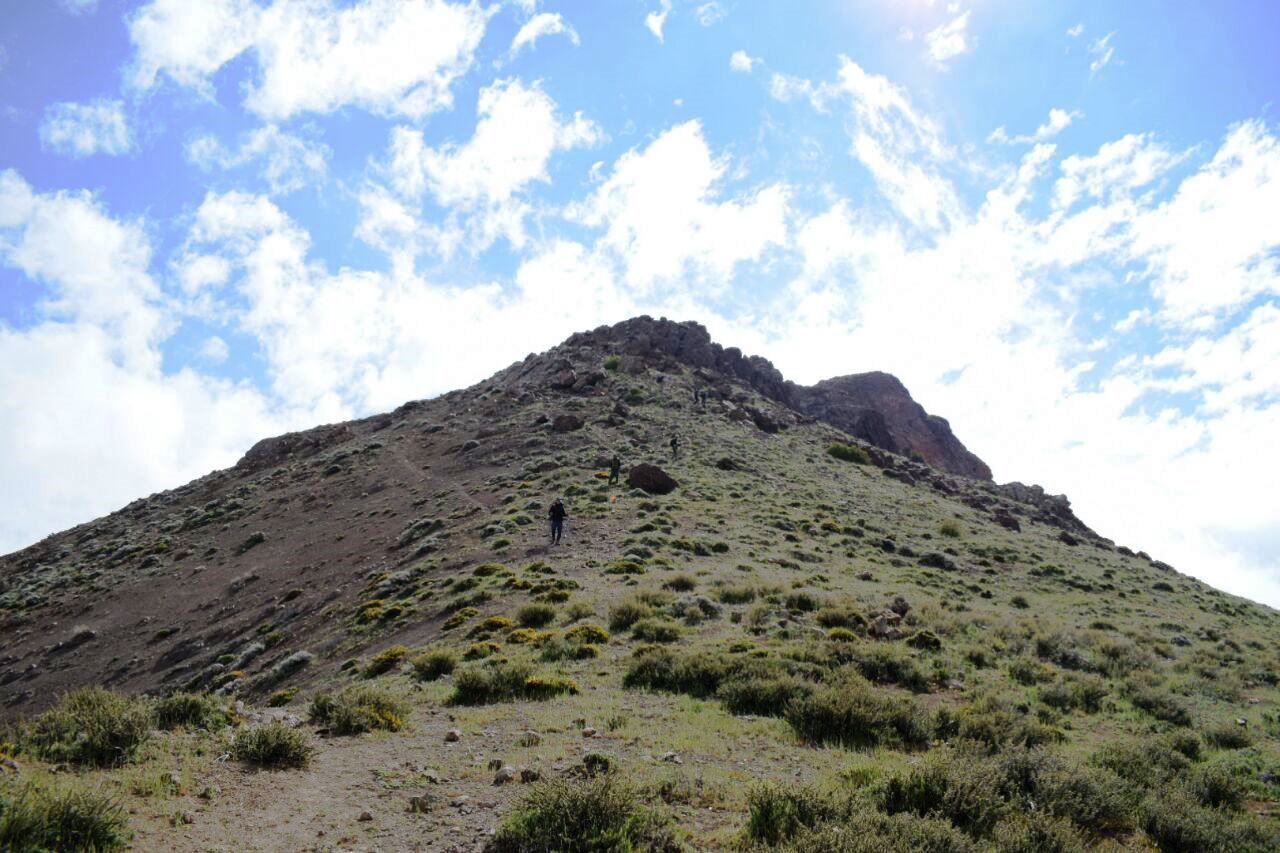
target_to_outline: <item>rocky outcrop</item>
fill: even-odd
[[[875,446],[905,456],[917,455],[934,468],[981,480],[991,480],[991,469],[954,436],[946,419],[928,414],[893,375],[876,372],[837,377],[807,387],[788,381],[766,358],[744,355],[739,349],[714,343],[705,327],[695,322],[678,322],[644,316],[571,336],[563,347],[603,349],[621,356],[622,372],[637,372],[646,363],[659,368],[674,362],[708,375],[716,373],[740,380],[762,395],[787,406],[801,414],[827,423]],[[567,362],[555,362],[551,386],[563,389]],[[776,431],[776,424],[763,425],[753,416],[761,430]]]
[[[827,379],[810,387],[794,388],[792,405],[805,414],[836,427],[871,444],[904,456],[918,456],[933,467],[976,479],[991,480],[991,469],[955,437],[945,419],[928,413],[915,401],[902,383],[894,376],[880,371]]]

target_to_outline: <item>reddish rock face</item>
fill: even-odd
[[[828,379],[807,388],[798,388],[794,405],[807,415],[830,424],[879,447],[907,456],[917,454],[932,467],[977,479],[991,480],[990,468],[955,437],[945,419],[928,413],[916,402],[898,379],[883,372],[871,372]]]

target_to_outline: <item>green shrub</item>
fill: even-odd
[[[1213,763],[1197,767],[1186,777],[1184,785],[1189,794],[1197,800],[1200,804],[1211,808],[1238,811],[1242,808],[1248,796],[1247,784],[1229,767],[1220,763]]]
[[[561,853],[603,853],[607,851],[649,851],[653,853],[673,853],[683,849],[676,827],[668,815],[644,805],[637,793],[614,774],[601,774],[581,779],[561,777],[535,784],[524,796],[487,846],[488,853],[531,853],[535,851],[557,851]]]
[[[914,748],[926,748],[930,739],[931,727],[926,713],[909,700],[885,694],[859,679],[847,675],[843,680],[834,684],[817,686],[811,695],[792,702],[784,715],[798,736],[806,742],[817,744],[835,744],[856,748],[883,746]]]
[[[1050,815],[1032,812],[1033,813],[1012,815],[996,825],[993,835],[996,853],[1084,853],[1088,848],[1084,838],[1068,820]]]
[[[1277,841],[1274,832],[1268,833],[1248,820],[1235,820],[1229,813],[1199,805],[1188,794],[1173,790],[1167,790],[1150,796],[1142,804],[1140,819],[1141,828],[1163,853],[1235,853],[1235,851],[1273,850]]]
[[[613,353],[604,359],[603,366],[606,371],[615,372],[618,370],[621,362],[621,356]]]
[[[715,695],[732,714],[779,717],[784,714],[789,703],[794,700],[806,698],[813,692],[813,684],[795,676],[782,674],[754,674],[732,678],[721,683]]]
[[[645,642],[658,643],[672,643],[678,641],[682,635],[678,624],[668,619],[644,618],[632,624],[632,637]]]
[[[455,653],[449,649],[438,648],[426,650],[412,658],[410,662],[417,679],[421,681],[434,681],[453,672],[456,666],[457,660]]]
[[[649,604],[635,597],[622,600],[608,610],[609,629],[618,632],[628,630],[638,621],[652,616],[653,610]]]
[[[744,604],[753,602],[756,598],[758,593],[756,587],[748,585],[736,586],[727,585],[717,588],[716,593],[717,600],[725,604]]]
[[[1139,688],[1130,695],[1130,699],[1135,707],[1150,714],[1160,720],[1179,726],[1188,726],[1192,723],[1190,712],[1180,700],[1166,691],[1147,688]]]
[[[216,700],[206,695],[181,692],[177,692],[154,701],[153,711],[157,727],[163,730],[172,730],[180,728],[209,729],[225,725],[227,719],[223,706]]]
[[[827,628],[843,628],[853,631],[862,631],[867,626],[867,621],[864,615],[853,605],[840,606],[828,605],[821,608],[817,613],[815,618],[820,625]]]
[[[114,766],[132,760],[139,748],[148,739],[152,721],[151,710],[145,700],[124,696],[98,687],[88,687],[64,695],[55,707],[35,717],[23,728],[22,744],[39,757],[48,761],[100,767]]]
[[[898,646],[876,644],[862,647],[853,653],[853,663],[864,677],[873,682],[883,684],[896,684],[918,693],[927,692],[929,688],[928,678],[919,670],[913,657]]]
[[[946,520],[939,524],[939,531],[940,535],[950,538],[957,538],[961,536],[962,532],[958,523],[952,520]]]
[[[1253,743],[1253,739],[1250,733],[1245,727],[1232,723],[1222,723],[1206,729],[1203,733],[1203,740],[1214,748],[1235,750],[1250,747]]]
[[[1125,739],[1115,738],[1104,744],[1090,758],[1091,763],[1109,770],[1133,784],[1144,788],[1155,786],[1182,775],[1191,766],[1191,762],[1185,754],[1172,746],[1168,740],[1155,738],[1139,739]]]
[[[575,695],[579,692],[579,687],[574,680],[562,677],[535,676],[526,679],[521,692],[523,698],[535,700],[548,700],[564,694]]]
[[[391,646],[374,656],[364,670],[365,677],[372,677],[383,674],[399,667],[402,662],[408,657],[410,651],[406,646],[397,644]]]
[[[1063,734],[1046,726],[1022,711],[1010,702],[1000,697],[988,696],[958,710],[955,715],[954,737],[985,747],[990,752],[995,753],[1007,748],[1020,746],[1031,747],[1063,741]]]
[[[818,609],[819,603],[816,597],[808,592],[793,592],[785,597],[784,602],[784,606],[788,611],[805,613],[812,612]]]
[[[1009,676],[1018,683],[1029,686],[1048,681],[1053,678],[1053,671],[1047,666],[1032,657],[1022,657],[1013,661],[1009,666]]]
[[[55,850],[70,853],[104,853],[125,848],[127,841],[127,811],[114,797],[75,785],[53,785],[29,781],[16,787],[11,796],[0,789],[0,850],[16,853],[48,853]]]
[[[516,613],[515,622],[522,627],[533,628],[542,628],[554,621],[556,614],[556,610],[553,606],[543,603],[530,603],[519,608]]]
[[[543,635],[539,638],[540,655],[543,660],[549,662],[556,662],[564,660],[583,660],[598,657],[599,653],[599,647],[595,645],[568,642],[561,636],[553,634]]]
[[[842,822],[848,819],[854,810],[854,802],[849,798],[840,796],[811,787],[767,783],[750,789],[747,796],[748,818],[746,833],[748,839],[756,843],[774,845],[793,840],[804,831],[827,823]]]
[[[484,659],[496,654],[501,650],[501,646],[497,643],[492,641],[483,641],[474,643],[467,647],[463,655],[464,660],[471,661]]]
[[[696,589],[697,583],[691,576],[682,573],[674,576],[668,579],[662,584],[663,588],[675,592],[690,592]]]
[[[803,834],[784,849],[790,853],[918,853],[977,853],[981,848],[947,821],[907,814],[889,816],[868,811],[853,815],[847,825],[829,825]]]
[[[290,728],[278,722],[273,722],[263,726],[239,731],[232,744],[231,754],[236,760],[272,769],[295,768],[305,767],[309,762],[314,750],[311,740],[305,732]]]
[[[665,648],[648,646],[638,649],[634,654],[624,677],[624,686],[628,688],[641,688],[658,691],[687,694],[699,698],[711,697],[718,689],[722,680],[731,672],[734,665],[719,656],[704,654],[680,656]]]
[[[587,623],[578,625],[565,632],[564,636],[567,641],[571,643],[596,645],[607,644],[610,638],[609,634],[602,626]]]
[[[1101,701],[1110,692],[1105,680],[1093,676],[1061,678],[1052,685],[1042,688],[1040,692],[1041,701],[1053,708],[1063,711],[1082,710],[1088,713],[1095,713],[1101,709]]]
[[[528,664],[513,662],[500,662],[461,669],[454,677],[455,692],[450,701],[456,705],[480,705],[521,699],[544,700],[566,693],[578,693],[578,687],[572,680],[536,675]]]
[[[388,690],[371,685],[352,685],[335,694],[322,692],[313,697],[309,711],[310,721],[329,728],[330,732],[336,735],[352,735],[375,730],[400,731],[409,712],[409,705],[405,700]]]
[[[851,462],[862,465],[870,464],[872,460],[866,450],[856,444],[834,443],[827,448],[828,454],[842,461]]]

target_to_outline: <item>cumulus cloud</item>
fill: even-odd
[[[517,196],[531,183],[549,183],[548,165],[555,152],[594,145],[602,139],[602,130],[580,113],[563,120],[558,114],[555,102],[536,84],[527,85],[515,78],[496,82],[480,91],[477,107],[478,120],[472,136],[467,142],[427,146],[423,132],[403,126],[393,130],[386,169],[391,187],[405,201],[416,203],[426,191],[441,205],[458,216],[468,218],[476,245],[482,249],[502,235],[518,246],[523,243],[523,219],[528,206]],[[403,218],[414,215],[405,207],[395,210],[395,200],[372,191],[366,197],[368,212],[383,221],[368,226],[366,234],[385,233],[388,216],[397,231],[418,230]]]
[[[110,155],[125,154],[133,148],[133,139],[122,101],[117,100],[99,99],[86,103],[62,102],[46,107],[39,134],[44,145],[59,153],[77,158],[85,157],[99,153]]]
[[[514,38],[509,50],[509,55],[514,57],[527,47],[532,49],[536,42],[543,37],[560,34],[565,35],[575,47],[581,43],[577,33],[563,18],[559,13],[541,13],[534,16],[523,25]]]
[[[205,171],[235,169],[251,163],[260,163],[262,176],[275,194],[285,194],[320,180],[325,176],[330,152],[326,145],[284,132],[273,124],[251,131],[242,140],[238,148],[229,148],[212,135],[199,135],[188,142],[185,152],[188,160]]]
[[[717,190],[729,167],[726,160],[713,157],[698,121],[690,121],[665,131],[643,149],[631,149],[618,159],[609,175],[586,200],[570,209],[568,216],[590,227],[603,229],[602,245],[623,261],[626,281],[644,291],[659,281],[669,281],[685,275],[722,283],[740,262],[759,259],[769,246],[782,244],[787,238],[788,189],[780,184],[767,185],[737,197],[719,200]]]
[[[718,2],[713,1],[700,4],[695,10],[695,17],[701,27],[708,27],[712,26],[725,18],[727,13],[723,6]]]
[[[1078,111],[1069,111],[1057,108],[1052,108],[1049,113],[1048,120],[1037,128],[1033,133],[1024,135],[1009,135],[1004,126],[997,127],[988,138],[988,142],[996,142],[1006,144],[1032,144],[1046,141],[1056,136],[1068,127],[1075,120],[1080,118],[1084,115]]]
[[[660,42],[664,42],[664,28],[666,20],[672,9],[672,0],[660,0],[660,10],[647,14],[644,22],[646,27]]]
[[[730,67],[732,71],[743,73],[750,73],[756,65],[763,61],[759,58],[753,57],[743,50],[736,50],[731,54],[730,61]]]
[[[229,0],[216,4],[189,3],[184,0],[153,0],[132,16],[129,29],[135,52],[128,78],[132,86],[143,91],[154,87],[161,75],[212,98],[212,75],[242,53],[251,51],[259,74],[246,88],[245,106],[262,117],[276,122],[306,112],[327,113],[349,105],[380,114],[419,118],[452,105],[451,84],[469,68],[491,13],[474,3],[451,3],[444,0],[364,0],[343,8],[330,0],[276,0],[264,6],[249,0]]]
[[[1076,155],[1065,158],[1060,165],[1061,176],[1055,184],[1054,203],[1060,207],[1069,207],[1082,197],[1103,198],[1115,198],[1146,186],[1179,163],[1185,155],[1174,154],[1150,134],[1129,134],[1119,140],[1102,145],[1096,154],[1089,156]]]
[[[928,32],[924,38],[926,50],[925,55],[929,61],[939,68],[945,69],[949,61],[972,50],[972,43],[968,36],[969,11],[965,11],[946,23]]]
[[[94,197],[85,193],[40,193],[14,171],[0,172],[0,262],[45,285],[46,293],[34,322],[23,329],[0,323],[0,440],[7,449],[0,464],[0,475],[11,487],[0,492],[0,552],[25,547],[40,535],[111,511],[138,497],[229,464],[255,440],[288,424],[309,422],[307,412],[290,419],[271,412],[259,393],[249,387],[213,380],[187,369],[165,374],[159,347],[177,323],[149,271],[152,250],[142,223],[115,220]]]

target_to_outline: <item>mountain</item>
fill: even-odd
[[[860,825],[887,849],[916,849],[939,832],[957,849],[992,849],[997,837],[1058,838],[1058,849],[1268,849],[1277,800],[1280,616],[1093,533],[1066,500],[1033,485],[991,483],[989,469],[890,375],[869,372],[800,387],[764,360],[715,344],[702,326],[643,317],[576,335],[471,387],[368,418],[262,440],[236,464],[0,559],[0,705],[15,728],[0,737],[28,779],[60,786],[55,767],[127,804],[135,849],[557,849],[512,815],[559,809],[564,796],[598,796],[645,810],[643,849],[674,849],[659,837],[703,849],[791,839],[804,850],[834,850],[842,826]],[[93,732],[58,697],[88,684],[130,695],[208,694],[233,726],[152,736],[137,754],[113,744],[106,770],[76,764]],[[275,720],[317,747],[307,770],[251,773],[240,740]],[[569,509],[565,542],[549,545],[544,518],[554,496]],[[944,791],[964,789],[982,812],[946,812]],[[618,454],[622,483],[608,483],[609,458]],[[910,799],[927,785],[940,806]],[[784,826],[768,822],[790,813],[810,815]]]

